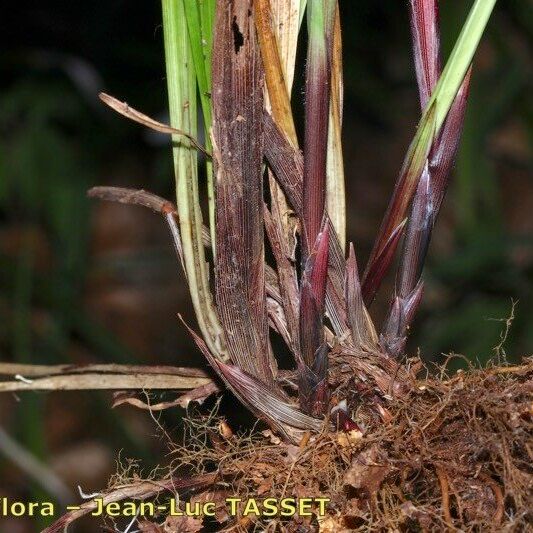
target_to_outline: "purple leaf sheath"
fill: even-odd
[[[382,346],[388,354],[399,358],[404,352],[407,331],[420,302],[423,289],[421,276],[433,228],[449,182],[449,177],[460,139],[466,106],[470,76],[469,70],[456,96],[442,129],[436,136],[429,152],[426,164],[421,174],[411,206],[405,234],[405,239],[397,272],[395,293],[389,312],[385,320],[381,337]],[[424,109],[436,85],[441,72],[439,35],[438,26],[438,13],[436,0],[410,0],[411,30],[412,34],[415,65],[421,110]]]

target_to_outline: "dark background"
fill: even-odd
[[[169,140],[122,119],[100,105],[96,93],[103,89],[150,115],[166,121],[166,91],[159,2],[14,2],[2,13],[0,71],[0,356],[1,362],[48,363],[136,362],[204,365],[204,361],[176,319],[177,311],[193,320],[185,282],[175,260],[166,227],[158,217],[139,208],[89,202],[84,195],[87,188],[97,184],[143,187],[171,199],[174,195]],[[477,55],[463,141],[450,190],[438,222],[425,275],[427,291],[410,339],[410,352],[419,350],[427,361],[443,361],[443,354],[458,353],[481,365],[494,356],[514,299],[516,315],[504,347],[510,361],[528,353],[532,345],[532,231],[533,194],[531,189],[533,114],[531,87],[533,12],[530,1],[516,0],[498,4]],[[348,202],[348,233],[364,263],[419,115],[410,48],[406,2],[363,0],[356,2],[342,0],[341,5],[345,68],[344,144]],[[146,471],[160,461],[166,447],[149,415],[127,407],[112,411],[108,393],[64,392],[0,396],[0,425],[20,446],[49,465],[76,494],[78,483],[88,493],[104,486],[116,467],[116,456],[139,458]],[[5,439],[0,433],[0,495],[25,500],[50,498],[42,487],[4,457]],[[444,52],[449,53],[471,1],[441,1]],[[20,520],[0,523],[0,531],[34,531],[41,525]],[[173,409],[161,418],[168,431],[177,428],[182,412]],[[375,307],[376,316],[383,314],[393,275]],[[292,97],[300,108],[303,101],[300,79]]]

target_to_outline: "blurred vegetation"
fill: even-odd
[[[96,94],[102,89],[161,119],[167,113],[159,3],[134,4],[112,0],[96,4],[59,1],[33,6],[14,3],[3,17],[0,101],[0,360],[33,363],[88,362],[147,362],[126,335],[116,336],[94,306],[87,306],[95,262],[91,235],[95,214],[85,197],[87,187],[98,184],[140,186],[172,199],[173,183],[169,142],[115,117],[98,104]],[[426,303],[414,327],[411,346],[432,361],[453,350],[482,363],[492,356],[506,324],[496,320],[510,316],[511,300],[517,301],[516,315],[504,348],[511,358],[527,354],[533,344],[533,330],[527,327],[533,313],[532,283],[533,255],[531,228],[532,190],[531,186],[533,119],[531,88],[533,13],[526,2],[515,0],[498,5],[477,60],[462,145],[447,206],[437,225],[426,273]],[[379,166],[379,178],[371,178],[381,199],[367,216],[372,222],[380,217],[417,119],[415,78],[410,55],[407,13],[403,2],[341,2],[344,30],[346,99],[344,135],[348,143],[370,148],[347,157],[349,237],[365,251],[370,247],[367,230],[349,221],[353,212],[365,212],[366,204],[355,192],[370,177],[364,169]],[[45,395],[24,395],[15,418],[6,417],[19,441],[39,457],[47,456]],[[94,394],[81,418],[106,426],[102,433],[115,446],[147,459],[147,444],[109,408],[109,396]],[[449,51],[471,2],[442,2],[443,43]],[[166,261],[177,273],[168,240],[168,255],[153,254],[149,243],[127,262],[110,263],[117,276],[129,268],[145,269],[148,262]],[[181,345],[155,346],[153,358],[164,352],[164,363],[180,363]],[[396,136],[399,150],[387,158],[383,152]],[[173,308],[190,312],[187,298],[182,298]],[[170,286],[179,285],[178,275],[165,278]],[[169,312],[168,329],[180,328]],[[383,147],[370,142],[375,139],[390,139]],[[370,158],[373,166],[354,158]]]

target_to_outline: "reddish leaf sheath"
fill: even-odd
[[[422,110],[426,107],[428,101],[440,75],[441,70],[440,57],[440,40],[438,28],[438,11],[437,0],[410,0],[410,20],[415,67],[419,92],[420,105]]]
[[[324,230],[319,234],[313,251],[307,260],[302,277],[300,293],[300,347],[303,360],[307,366],[312,366],[315,359],[316,350],[320,347],[324,340],[323,327],[323,319],[328,261],[329,229],[326,225]]]
[[[395,294],[389,313],[384,323],[383,336],[385,349],[392,355],[399,356],[403,351],[406,333],[420,300],[421,290],[421,276],[433,228],[449,182],[449,176],[460,139],[470,80],[470,69],[457,94],[441,131],[433,142],[410,209],[409,219],[406,230],[406,236],[398,267]],[[435,0],[411,0],[410,5],[411,26],[414,54],[421,108],[424,108],[431,95],[441,71],[440,58],[437,6]]]
[[[318,234],[313,251],[307,259],[302,277],[300,295],[300,348],[302,363],[298,365],[300,405],[304,411],[317,416],[323,414],[326,410],[328,401],[327,380],[327,346],[324,340],[324,333],[323,322],[328,266],[329,227],[324,221],[323,230]]]

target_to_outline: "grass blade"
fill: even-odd
[[[273,389],[236,366],[223,363],[213,357],[204,341],[185,323],[184,324],[200,350],[226,385],[244,405],[248,407],[256,416],[270,425],[272,429],[280,434],[288,441],[294,440],[294,428],[320,430],[323,422],[305,414],[298,410]]]
[[[438,13],[437,0],[410,0],[410,21],[413,44],[414,59],[421,107],[423,111],[427,104],[437,82],[441,72],[440,55],[440,38],[438,28],[437,11]]]
[[[303,217],[302,211],[303,201],[303,177],[304,167],[302,153],[294,147],[279,128],[270,113],[265,112],[263,116],[264,137],[265,145],[265,156],[269,166],[273,171],[279,184],[280,184],[292,208],[301,220]]]
[[[281,296],[281,303],[290,340],[289,346],[298,360],[299,356],[298,307],[299,299],[298,283],[294,266],[290,258],[292,252],[287,248],[289,244],[283,233],[283,226],[275,221],[282,219],[283,214],[279,212],[280,207],[278,202],[272,202],[272,214],[265,206],[264,211],[265,227],[269,240],[272,251],[276,261],[278,279]]]
[[[256,23],[268,90],[266,107],[270,110],[274,119],[290,144],[296,148],[298,144],[290,103],[290,96],[294,75],[296,51],[299,29],[299,0],[257,0],[255,4]],[[285,195],[269,170],[269,182],[271,211],[265,208],[265,226],[276,262],[280,289],[283,295],[282,304],[288,339],[288,344],[298,360],[299,356],[298,306],[299,298],[294,252],[296,244],[297,221],[287,204]]]
[[[429,161],[429,165],[432,170],[433,189],[434,193],[433,201],[436,213],[435,219],[439,211],[448,186],[450,171],[455,159],[458,149],[464,122],[466,108],[469,92],[471,76],[471,67],[466,75],[462,85],[459,90],[440,134],[438,143],[431,151]]]
[[[217,358],[226,358],[222,331],[213,304],[209,284],[207,267],[202,239],[202,217],[199,200],[197,169],[197,156],[189,141],[180,136],[173,135],[173,151],[176,182],[176,194],[184,261],[192,300],[199,326],[210,349]],[[192,59],[184,10],[183,0],[162,0],[163,24],[170,117],[171,126],[184,131],[196,138],[197,131],[196,116],[196,76],[192,66]]]
[[[305,208],[302,213],[303,233],[303,252],[304,262],[319,234],[324,214],[326,195],[326,167],[331,74],[327,35],[328,26],[334,14],[335,2],[328,0],[325,5],[324,0],[309,0],[307,8],[308,44],[305,95],[306,95],[305,118],[304,168],[303,191],[303,204]]]
[[[204,20],[207,16],[206,25],[212,19],[206,15],[208,10],[214,9],[214,5],[210,2],[194,0],[183,0],[189,38],[190,50],[194,66],[206,131],[209,131],[211,124],[211,102],[209,96],[211,92],[211,55],[212,39],[208,37],[212,32],[212,28],[203,28]],[[200,10],[204,10],[204,17],[202,18]],[[206,143],[208,140],[209,135],[206,135]]]
[[[412,205],[409,220],[407,224],[405,242],[400,261],[397,280],[397,291],[400,296],[405,297],[413,290],[420,278],[434,223],[435,211],[432,199],[434,195],[431,182],[430,170],[426,167],[423,172]]]
[[[449,174],[459,144],[464,116],[470,78],[470,68],[457,94],[441,131],[435,138],[430,150],[427,163],[423,171],[412,203],[403,250],[400,258],[396,280],[395,297],[384,324],[384,348],[391,356],[400,356],[403,352],[408,328],[420,301],[422,288],[421,276],[436,218],[449,182]],[[415,62],[420,96],[420,102],[422,109],[430,98],[440,72],[440,56],[437,8],[434,0],[412,0],[410,4],[411,12],[411,24]]]
[[[290,98],[293,85],[297,45],[300,26],[300,17],[303,13],[300,4],[300,0],[270,0],[273,29],[276,36],[287,89]]]
[[[346,263],[345,290],[345,297],[348,316],[352,333],[352,339],[356,349],[370,352],[376,347],[378,339],[372,321],[364,304],[361,289],[354,247],[350,243],[349,250],[348,259]]]
[[[344,169],[342,147],[342,117],[343,95],[342,62],[342,50],[341,31],[339,9],[337,4],[334,27],[329,37],[332,41],[331,50],[331,87],[327,151],[326,186],[326,199],[327,211],[344,253],[346,237],[346,209],[345,192]]]
[[[199,144],[196,138],[186,132],[159,122],[133,108],[125,102],[122,102],[112,96],[105,93],[99,93],[100,100],[113,110],[125,117],[131,120],[158,132],[174,135],[186,137],[196,149],[200,151],[210,158],[212,154]]]
[[[324,330],[323,323],[328,265],[329,231],[329,225],[324,223],[322,232],[318,236],[314,247],[306,262],[301,282],[300,293],[300,352],[302,363],[298,365],[300,406],[306,412],[315,416],[323,415],[328,405],[327,376],[327,360],[328,352],[324,337]]]
[[[414,314],[420,303],[423,292],[423,283],[421,280],[416,287],[405,297],[401,297],[397,295],[394,299],[382,332],[380,336],[380,343],[384,353],[397,358],[401,357],[405,353],[406,331],[413,318]]]
[[[183,0],[184,9],[187,22],[190,48],[195,70],[201,104],[205,131],[206,145],[207,151],[211,150],[210,132],[212,119],[210,93],[211,95],[211,67],[212,45],[212,27],[215,5],[215,0]],[[207,160],[206,165],[209,224],[211,236],[213,255],[216,259],[216,247],[214,230],[215,220],[215,204],[212,161]]]
[[[476,0],[473,5],[434,91],[426,107],[425,115],[431,106],[435,104],[435,114],[436,132],[439,132],[442,127],[458,91],[465,77],[485,28],[497,0]]]
[[[301,152],[293,147],[279,129],[269,114],[265,112],[264,116],[265,150],[266,158],[292,207],[300,219],[304,218],[303,212],[303,158]],[[345,338],[349,333],[344,301],[344,285],[345,261],[340,243],[328,216],[327,218],[330,227],[329,244],[329,258],[328,281],[326,293],[326,311],[336,333],[341,338]]]
[[[277,396],[267,387],[256,379],[244,372],[236,366],[218,362],[215,363],[219,368],[221,373],[231,385],[242,396],[246,398],[249,405],[253,405],[259,417],[268,421],[275,420],[280,423],[296,428],[306,430],[312,429],[316,431],[320,429],[322,425],[322,421],[311,417],[303,413],[297,409],[291,404]]]
[[[301,282],[300,321],[300,342],[302,359],[309,368],[313,365],[316,351],[323,342],[323,331],[322,322],[324,309],[329,239],[329,229],[326,225],[324,229],[318,236],[314,249],[307,259]]]
[[[333,25],[336,1],[310,0],[307,7],[308,41],[306,76],[305,134],[303,180],[303,203],[301,212],[302,234],[302,280],[300,290],[300,351],[304,363],[298,367],[300,405],[303,410],[316,416],[324,413],[328,403],[327,378],[327,346],[324,341],[323,319],[328,269],[329,222],[325,215],[326,193],[326,176],[331,70],[330,37]]]

